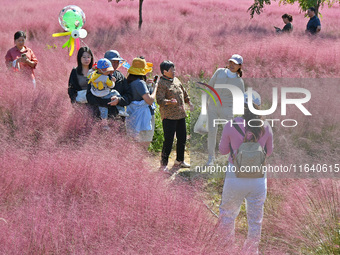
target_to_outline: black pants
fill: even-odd
[[[163,125],[164,139],[162,151],[161,162],[162,165],[167,165],[168,163],[168,159],[171,152],[172,147],[175,133],[176,133],[177,142],[176,151],[177,155],[176,160],[179,161],[184,161],[184,156],[186,140],[186,127],[185,118],[177,120],[163,119],[162,123]]]

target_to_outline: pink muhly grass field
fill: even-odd
[[[37,151],[33,154],[10,146],[6,147],[12,154],[2,154],[1,159],[2,169],[1,173],[0,228],[1,235],[0,240],[3,254],[70,254],[119,254],[126,253],[179,254],[197,254],[206,250],[220,252],[218,245],[221,241],[216,237],[207,243],[205,239],[213,237],[215,224],[207,210],[189,189],[178,185],[175,190],[169,186],[159,174],[151,173],[145,164],[141,165],[144,157],[131,145],[125,145],[124,149],[132,156],[127,158],[122,151],[115,151],[109,142],[90,141],[82,147],[74,148],[55,148],[53,152]],[[117,142],[122,143],[122,139],[115,137]]]
[[[4,90],[0,97],[0,139],[1,143],[0,152],[0,245],[2,254],[71,254],[136,254],[140,253],[163,254],[198,254],[203,252],[222,254],[228,246],[216,232],[216,221],[204,205],[200,194],[195,194],[193,189],[187,184],[172,184],[161,174],[151,169],[146,159],[147,155],[136,145],[113,129],[111,133],[100,133],[100,124],[91,119],[87,112],[79,107],[73,108],[61,87],[52,88],[41,86],[39,90],[31,90],[31,84],[9,77],[2,84],[12,90]],[[63,80],[59,78],[56,84],[61,84]],[[52,84],[46,81],[46,85]]]
[[[204,238],[212,235],[214,225],[206,210],[192,195],[188,189],[179,187],[172,191],[159,175],[150,173],[148,169],[139,165],[143,158],[137,155],[127,161],[119,152],[113,157],[110,151],[102,151],[102,147],[91,144],[77,150],[59,149],[53,153],[39,152],[34,155],[27,155],[18,149],[10,148],[13,155],[1,157],[2,170],[1,175],[1,217],[5,220],[0,222],[1,236],[0,241],[4,254],[20,254],[24,252],[30,254],[40,254],[53,253],[57,254],[78,253],[104,254],[139,253],[168,254],[184,250],[196,253],[205,249]]]
[[[178,254],[198,254],[204,252],[222,253],[226,248],[215,230],[216,221],[204,205],[199,194],[195,194],[189,186],[169,184],[164,176],[151,170],[145,159],[146,155],[135,145],[117,133],[105,134],[100,133],[98,124],[85,121],[86,113],[71,108],[66,99],[59,101],[61,110],[55,100],[55,94],[47,90],[30,92],[26,87],[20,88],[14,83],[12,99],[8,94],[2,95],[2,114],[0,126],[1,136],[0,163],[1,167],[0,176],[0,241],[2,254],[70,254],[121,254],[125,253]],[[71,133],[76,128],[85,133]]]
[[[217,67],[225,66],[229,57],[236,52],[244,57],[244,77],[339,77],[340,65],[339,61],[340,39],[338,14],[340,5],[335,5],[330,9],[326,7],[322,11],[322,31],[319,37],[308,37],[304,33],[308,19],[301,13],[297,5],[278,6],[275,2],[265,8],[262,14],[251,19],[246,9],[251,5],[252,0],[234,1],[229,0],[203,1],[154,1],[150,0],[144,2],[142,31],[138,31],[137,27],[138,19],[138,1],[107,2],[106,0],[86,1],[74,0],[72,4],[80,6],[86,14],[87,20],[84,28],[88,31],[88,35],[83,41],[93,49],[97,60],[102,57],[105,51],[109,49],[117,49],[128,62],[138,55],[144,55],[147,60],[155,63],[155,72],[159,73],[159,64],[165,59],[171,59],[177,66],[177,73],[181,76],[190,75],[196,78],[200,74],[206,77],[210,77]],[[52,33],[63,32],[58,22],[58,14],[63,7],[70,4],[69,0],[49,1],[34,0],[29,2],[19,1],[5,3],[3,7],[4,15],[0,16],[1,26],[5,28],[0,44],[0,48],[3,53],[12,46],[12,40],[14,32],[20,29],[27,31],[29,40],[26,44],[35,51],[41,63],[45,63],[47,55],[53,55],[68,69],[75,61],[75,55],[68,61],[66,49],[60,49],[67,37],[52,38]],[[284,27],[281,17],[285,12],[292,13],[294,30],[291,35],[276,35],[273,26]],[[40,65],[36,72],[41,76],[45,74],[49,65],[44,66]],[[48,49],[46,45],[55,45],[58,49]]]
[[[281,254],[280,252],[285,251],[285,254],[296,254],[298,250],[302,254],[339,254],[340,250],[339,219],[340,209],[339,182],[331,179],[286,179],[284,180],[271,180],[269,183],[270,196],[276,196],[276,202],[272,199],[267,200],[265,208],[265,213],[263,230],[264,234],[262,238],[269,242],[263,247],[270,247],[270,254]],[[265,255],[267,250],[264,249]]]
[[[71,58],[61,46],[67,41],[66,37],[52,38],[52,33],[63,32],[57,20],[59,12],[65,5],[74,4],[83,8],[87,18],[84,28],[89,32],[84,41],[92,49],[97,61],[109,49],[117,49],[130,64],[135,56],[143,55],[154,64],[154,74],[160,74],[159,65],[165,58],[175,62],[178,76],[185,80],[209,79],[217,67],[224,67],[231,54],[238,53],[244,57],[244,78],[333,78],[332,82],[311,83],[306,87],[312,92],[312,99],[306,106],[314,115],[306,119],[298,109],[288,108],[288,118],[296,118],[300,125],[292,131],[278,127],[274,128],[275,140],[274,155],[268,160],[275,163],[337,163],[339,152],[339,118],[336,95],[339,90],[336,80],[340,73],[340,59],[339,6],[322,9],[322,31],[319,37],[307,37],[304,32],[307,21],[296,5],[278,6],[277,2],[265,8],[264,13],[251,20],[246,10],[252,4],[251,0],[233,1],[229,0],[203,1],[144,1],[142,32],[137,30],[138,1],[123,1],[118,4],[104,0],[90,1],[16,1],[2,2],[0,50],[3,56],[13,45],[13,35],[18,30],[26,30],[28,38],[26,45],[33,49],[39,61],[36,71],[37,89],[33,90],[32,84],[18,79],[7,73],[3,62],[0,72],[3,78],[0,101],[0,254],[224,254],[233,252],[216,230],[216,221],[202,202],[202,195],[186,183],[171,184],[161,175],[153,172],[139,148],[114,130],[109,134],[101,134],[100,124],[89,117],[89,113],[81,107],[72,107],[67,94],[68,78],[72,67],[76,66],[76,51]],[[308,251],[320,247],[312,236],[315,232],[325,244],[332,245],[327,232],[337,230],[336,220],[339,216],[339,182],[335,180],[312,180],[281,179],[270,181],[263,228],[261,251],[265,254],[283,254]],[[278,36],[274,33],[273,25],[283,27],[281,16],[286,12],[293,15],[294,34]],[[259,85],[255,87],[268,105],[271,99],[271,91]],[[299,86],[299,81],[295,80],[288,86]]]

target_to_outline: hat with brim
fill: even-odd
[[[227,61],[231,61],[238,65],[242,65],[243,63],[243,57],[237,54],[235,54]]]
[[[120,57],[120,55],[118,51],[114,50],[110,50],[106,52],[104,56],[104,58],[106,58],[110,60],[111,61],[115,60],[124,61],[124,59]]]
[[[108,71],[114,71],[114,68],[113,68],[111,63],[110,60],[106,59],[107,58],[103,58],[99,60],[98,60],[97,64],[97,68],[100,69],[105,72]]]
[[[132,64],[128,70],[129,75],[130,74],[137,75],[145,75],[150,72],[152,72],[152,70],[153,64],[149,62],[146,62],[145,59],[138,58],[134,58],[132,62]]]

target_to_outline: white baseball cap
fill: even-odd
[[[227,61],[231,61],[235,63],[236,64],[243,64],[243,57],[237,54],[235,54]]]

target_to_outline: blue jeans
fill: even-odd
[[[97,108],[99,108],[100,114],[101,119],[108,119],[108,107],[104,107],[100,106]],[[107,95],[101,98],[104,99],[109,99],[113,96],[120,96],[119,92],[115,90],[112,91]],[[117,108],[119,112],[120,110],[125,111],[124,107],[116,105],[116,109]]]

